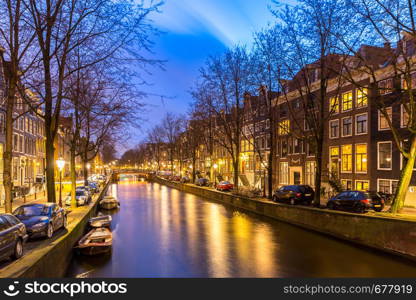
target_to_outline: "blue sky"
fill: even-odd
[[[154,40],[155,44],[154,49],[156,57],[167,61],[165,65],[165,71],[154,69],[148,80],[153,85],[143,88],[147,93],[163,95],[169,98],[162,100],[159,96],[150,95],[144,100],[148,105],[148,112],[141,131],[134,130],[131,134],[132,138],[127,146],[131,147],[145,138],[147,130],[159,122],[166,112],[186,113],[188,109],[191,98],[188,92],[198,76],[198,70],[203,65],[206,58],[211,54],[222,52],[228,47],[238,43],[251,45],[253,33],[275,21],[268,8],[272,0],[166,0],[161,13],[153,16],[153,23],[165,33]]]

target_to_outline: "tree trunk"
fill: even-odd
[[[83,159],[83,169],[84,181],[84,185],[87,186],[88,186],[88,170],[87,166],[88,162],[86,156],[84,156]]]
[[[323,143],[321,139],[317,139],[316,152],[316,171],[315,184],[315,188],[314,205],[319,207],[321,204],[320,202],[321,198],[322,168],[322,161]]]
[[[238,191],[239,187],[239,158],[239,154],[233,164],[234,172],[234,186],[237,191]]]
[[[13,115],[14,105],[16,98],[15,96],[16,90],[15,80],[12,77],[10,80],[6,107],[5,134],[5,146],[3,152],[3,158],[4,162],[3,171],[3,182],[5,193],[5,213],[12,213],[13,208],[12,205],[13,196],[12,193],[12,167],[13,127]]]
[[[416,136],[413,136],[409,152],[410,156],[401,172],[401,176],[395,196],[390,210],[391,213],[399,213],[403,210],[405,200],[409,187],[413,173],[414,168],[416,159]]]
[[[77,207],[76,196],[76,181],[77,177],[76,170],[76,161],[75,148],[72,144],[71,146],[70,153],[70,158],[71,178],[71,206],[72,208],[76,208]]]
[[[47,194],[47,198],[48,202],[55,203],[56,203],[55,179],[54,169],[54,155],[55,151],[53,143],[53,139],[50,137],[49,128],[50,128],[47,124],[46,130],[47,134],[46,141],[46,172]],[[46,121],[45,124],[47,123]]]

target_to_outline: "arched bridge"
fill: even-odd
[[[148,172],[140,170],[130,169],[121,169],[119,170],[114,170],[113,173],[113,181],[128,180],[136,180],[145,179],[145,180],[149,179],[150,175]]]

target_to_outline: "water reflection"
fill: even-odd
[[[75,258],[68,271],[68,276],[99,277],[412,277],[416,276],[415,264],[403,261],[387,255],[361,248],[289,225],[237,210],[231,207],[208,201],[156,184],[146,184],[131,181],[112,186],[110,190],[121,202],[121,209],[113,214],[113,251],[111,259],[99,258]]]

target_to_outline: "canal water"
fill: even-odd
[[[205,200],[155,183],[133,182],[122,182],[110,187],[111,193],[121,201],[121,209],[113,214],[112,228],[114,241],[112,254],[104,257],[74,257],[67,273],[67,277],[108,277],[150,278],[169,277],[416,277],[416,264],[406,261],[369,249],[356,246],[264,217],[249,213],[218,203]]]

